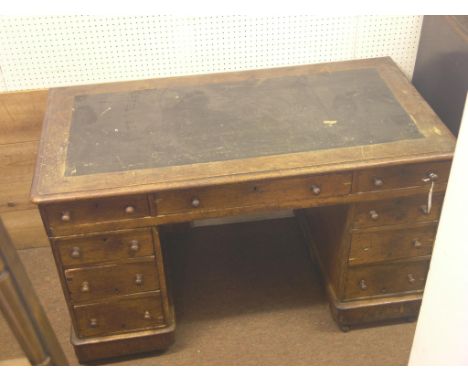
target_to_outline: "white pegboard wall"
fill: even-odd
[[[216,16],[198,17],[164,16],[101,17],[91,16],[52,16],[48,17],[0,17],[0,90],[7,91],[42,88],[80,84],[175,76],[203,73],[231,71],[306,64],[383,56],[391,56],[410,79],[412,75],[422,22],[422,16],[343,16],[339,17],[301,16],[252,17],[246,16]]]

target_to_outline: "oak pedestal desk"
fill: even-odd
[[[80,362],[167,348],[174,341],[175,319],[160,237],[166,226],[202,219],[278,209],[295,210],[309,248],[322,270],[333,317],[344,331],[350,327],[417,317],[455,144],[454,138],[389,57],[315,65],[51,89],[32,190],[32,200],[38,204],[50,241],[72,321],[72,342]]]

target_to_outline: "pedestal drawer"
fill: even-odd
[[[429,261],[426,260],[422,261],[413,261],[376,265],[362,266],[349,268],[347,272],[347,278],[345,292],[345,299],[350,299],[364,297],[368,297],[414,291],[421,291],[424,287],[426,278],[429,267]]]
[[[443,194],[434,194],[432,198],[432,208],[428,212],[428,194],[421,194],[421,195],[410,197],[385,200],[378,200],[370,202],[358,203],[356,207],[353,226],[357,228],[373,227],[396,224],[422,222],[437,221],[439,218],[444,196]]]
[[[157,266],[154,257],[149,257],[136,260],[128,263],[104,265],[84,268],[70,269],[65,271],[65,278],[71,301],[76,302],[86,301],[133,293],[159,289],[159,282]]]
[[[74,306],[73,310],[76,318],[77,334],[81,338],[86,337],[103,336],[137,330],[142,330],[165,326],[161,297],[158,291],[151,292],[132,295],[106,301],[106,302]]]
[[[349,264],[354,265],[371,263],[397,259],[431,255],[437,228],[436,223],[428,223],[430,224],[414,228],[394,229],[388,229],[376,231],[360,231],[352,233],[351,245],[349,255]]]
[[[67,237],[54,240],[55,249],[61,259],[64,268],[75,267],[89,264],[106,262],[146,256],[150,256],[154,254],[153,240],[151,228],[138,229],[119,231],[75,237]]]

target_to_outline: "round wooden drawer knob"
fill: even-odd
[[[135,277],[135,284],[140,286],[141,285],[143,284],[144,280],[143,274],[136,274]]]
[[[312,185],[310,188],[314,195],[319,195],[321,193],[321,189],[320,187],[316,185]]]
[[[422,244],[418,239],[414,239],[416,240],[413,240],[413,247],[415,248],[419,248],[423,245]]]
[[[377,177],[376,176],[373,180],[373,183],[375,187],[379,187],[383,186],[384,183],[382,179]]]
[[[409,283],[414,283],[416,280],[412,274],[408,274],[408,279]]]
[[[130,214],[134,213],[135,211],[135,207],[134,207],[130,205],[131,206],[127,206],[125,209],[125,213]]]
[[[369,213],[370,218],[375,221],[375,219],[376,221],[379,217],[378,213],[375,210],[371,210]]]
[[[138,240],[132,240],[130,243],[130,250],[134,252],[137,252],[139,249],[139,244]]]
[[[78,247],[73,247],[70,255],[73,259],[77,259],[81,257],[80,248]]]
[[[365,280],[363,279],[361,280],[360,280],[359,284],[359,288],[362,290],[367,290],[368,288],[368,286]]]
[[[84,281],[81,286],[81,292],[86,293],[90,292],[90,287],[88,282],[86,281]]]
[[[96,318],[91,318],[89,322],[89,326],[93,328],[99,327],[98,326],[98,322]]]
[[[71,215],[69,211],[64,211],[63,213],[62,211],[61,217],[61,221],[65,222],[69,222],[71,219]]]
[[[192,207],[197,208],[200,206],[200,201],[199,199],[195,197],[195,198],[192,199],[191,203]]]

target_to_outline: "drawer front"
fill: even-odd
[[[414,291],[421,291],[424,287],[426,278],[429,267],[429,261],[412,261],[414,262],[384,264],[380,265],[353,267],[348,269],[347,281],[345,291],[345,298],[349,299],[407,292]]]
[[[422,227],[406,229],[385,230],[374,232],[354,232],[352,235],[351,246],[349,256],[349,264],[354,265],[363,264],[396,259],[431,255],[437,228],[436,224],[431,224]]]
[[[152,234],[150,228],[144,228],[125,231],[112,232],[96,235],[90,235],[78,237],[65,238],[57,239],[54,243],[55,249],[61,259],[64,268],[80,266],[86,264],[105,262],[138,257],[149,256],[154,255],[153,240]]]
[[[260,205],[285,202],[313,200],[328,197],[346,195],[350,193],[352,177],[350,173],[321,175],[285,179],[243,183],[227,186],[199,188],[174,192],[175,191],[161,192],[155,196],[156,210],[158,215],[182,213],[200,210],[221,210],[227,208]]]
[[[151,257],[138,260],[130,263],[106,265],[85,268],[71,269],[65,271],[65,278],[70,296],[70,299],[74,302],[86,301],[115,296],[159,289],[159,283],[157,267],[154,257]]]
[[[76,320],[77,332],[79,338],[109,335],[131,331],[155,328],[165,326],[161,297],[159,292],[151,292],[138,295],[127,296],[102,303],[80,305],[73,308]]]
[[[451,164],[450,160],[443,162],[434,162],[403,165],[388,167],[377,168],[359,171],[356,173],[357,189],[358,192],[363,192],[385,190],[426,186],[429,179],[434,179],[438,183],[447,183]]]
[[[144,217],[150,215],[148,203],[146,195],[135,195],[131,196],[126,196],[110,198],[78,201],[47,205],[44,209],[51,232],[55,234],[61,233],[71,226],[83,224],[89,224],[101,222],[125,220]]]
[[[443,194],[434,194],[432,198],[432,207],[430,213],[427,209],[428,199],[428,194],[422,194],[414,197],[400,198],[388,200],[381,200],[356,204],[356,207],[353,226],[357,228],[372,227],[388,225],[406,223],[422,222],[437,221],[439,218],[444,196]]]

